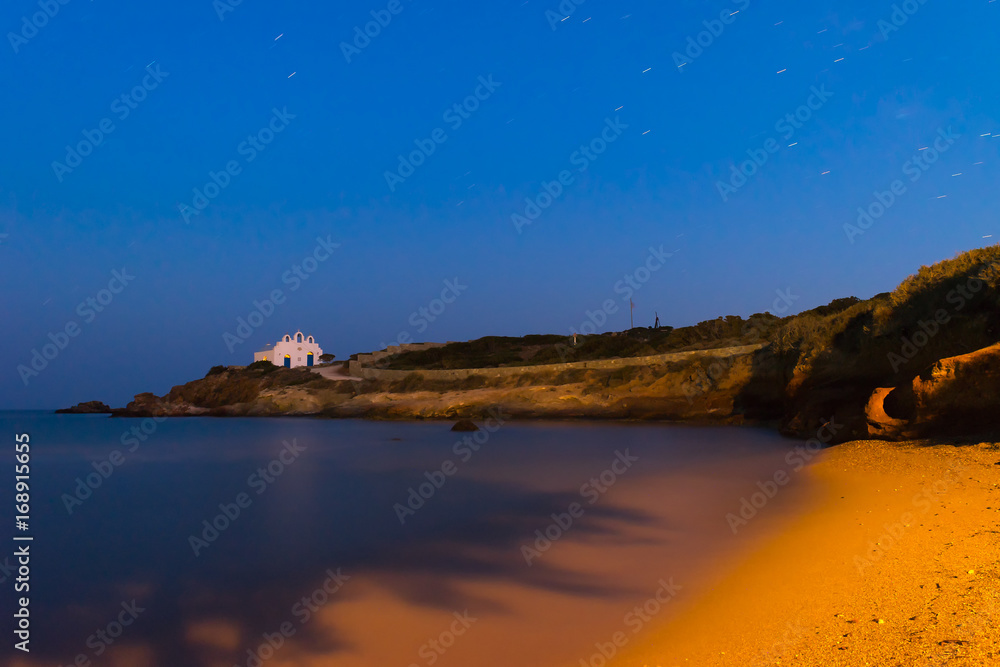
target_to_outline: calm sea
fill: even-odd
[[[805,487],[784,458],[794,444],[764,430],[597,423],[506,423],[475,434],[451,433],[450,424],[281,419],[188,419],[150,420],[8,412],[0,414],[3,454],[2,536],[3,638],[0,662],[18,666],[107,665],[127,667],[248,666],[600,665],[602,654],[613,657],[704,589],[721,563],[749,545],[801,503]],[[17,530],[14,513],[15,435],[30,434],[30,511],[27,531]],[[789,470],[792,479],[734,536],[726,517],[778,470]],[[30,654],[15,650],[15,599],[30,597]],[[18,576],[15,548],[30,544],[29,592],[15,592]],[[32,542],[14,542],[11,535],[34,537]]]

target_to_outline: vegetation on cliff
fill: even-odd
[[[907,425],[943,419],[940,415],[964,414],[981,426],[998,423],[1000,411],[1000,347],[989,348],[1000,340],[1000,245],[963,253],[952,259],[921,269],[893,291],[864,300],[850,296],[784,319],[768,314],[720,318],[681,328],[641,329],[579,337],[576,345],[566,336],[490,337],[387,357],[384,368],[414,371],[402,378],[358,381],[317,374],[317,369],[284,369],[262,361],[246,367],[213,367],[204,378],[174,388],[162,398],[142,393],[119,414],[205,414],[234,415],[322,414],[330,416],[405,418],[475,418],[497,404],[515,416],[546,417],[638,418],[726,422],[778,422],[788,434],[809,437],[830,420],[840,424],[839,440],[904,432]],[[610,369],[557,369],[540,367],[546,364],[717,349],[672,361]],[[521,374],[491,377],[488,372],[461,379],[448,380],[426,377],[421,370],[494,367],[525,367]],[[948,378],[959,377],[977,393],[972,397]],[[957,410],[948,402],[962,400],[975,412]],[[762,345],[754,352],[727,349],[754,344]]]
[[[736,316],[722,317],[682,328],[665,327],[654,329],[635,328],[627,331],[577,336],[577,344],[573,345],[573,336],[549,335],[530,335],[522,337],[506,337],[490,336],[467,342],[458,342],[427,350],[406,352],[390,357],[383,368],[402,370],[426,370],[523,366],[655,355],[673,352],[741,346],[763,342],[786,320],[767,313],[753,315],[746,319]]]
[[[149,393],[140,394],[123,410],[117,411],[118,414],[137,415],[172,414],[246,414],[255,413],[268,414],[281,412],[289,406],[281,406],[277,397],[293,387],[306,396],[339,395],[351,392],[350,382],[329,380],[304,368],[287,369],[268,362],[257,362],[245,367],[214,366],[204,378],[174,387],[161,398]]]
[[[966,354],[1000,341],[1000,244],[959,254],[955,258],[924,267],[901,283],[895,290],[826,314],[810,311],[789,319],[772,335],[770,347],[759,356],[771,355],[786,380],[780,407],[772,404],[752,416],[783,419],[789,431],[803,436],[812,431],[826,418],[837,415],[850,425],[852,437],[864,430],[864,407],[875,388],[907,384],[941,359]]]
[[[54,411],[58,414],[110,414],[112,411],[110,407],[102,402],[98,401],[82,402],[70,408],[61,409]]]

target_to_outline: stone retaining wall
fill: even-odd
[[[532,373],[557,373],[569,370],[588,369],[612,369],[635,366],[644,366],[679,362],[697,357],[724,358],[749,354],[763,347],[761,344],[736,347],[678,352],[646,356],[527,366],[440,370],[395,370],[371,368],[367,364],[399,352],[390,352],[394,349],[406,351],[414,349],[429,349],[443,344],[422,344],[430,347],[416,348],[409,346],[394,346],[382,351],[371,354],[359,355],[357,361],[351,361],[349,365],[349,373],[354,376],[366,379],[389,380],[400,380],[413,373],[419,373],[423,378],[431,380],[461,380],[471,377],[485,377],[490,378],[507,377]]]
[[[350,360],[348,363],[348,374],[357,377],[370,377],[363,374],[363,371],[376,371],[380,369],[365,368],[384,358],[405,352],[416,351],[422,351],[435,348],[442,347],[450,343],[418,343],[390,346],[384,350],[379,351],[367,354],[359,354],[356,360]]]

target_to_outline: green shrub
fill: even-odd
[[[257,361],[246,367],[246,371],[253,371],[258,372],[271,373],[279,369],[279,367],[274,365],[271,361]]]
[[[294,386],[317,382],[323,383],[325,380],[306,368],[287,369],[282,367],[276,367],[272,366],[277,371],[269,374],[264,386],[272,387],[277,386]]]
[[[958,254],[955,258],[920,268],[918,272],[905,280],[889,294],[889,298],[875,311],[875,323],[879,332],[891,333],[908,323],[932,317],[937,310],[944,309],[955,317],[964,318],[975,312],[995,311],[1000,293],[1000,244]],[[967,288],[971,280],[982,280],[982,287],[959,309],[958,300],[965,300],[960,291]]]
[[[704,321],[689,327],[636,328],[628,331],[578,336],[574,347],[572,336],[556,335],[528,335],[521,338],[490,336],[471,341],[454,343],[428,350],[407,352],[387,358],[385,368],[401,370],[432,370],[523,366],[653,355],[689,349],[703,349],[764,343],[785,320],[764,312],[745,319],[733,316]],[[838,300],[826,308],[829,313],[847,307],[852,300]]]

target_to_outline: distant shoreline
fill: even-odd
[[[1000,245],[971,250],[918,271],[893,291],[864,300],[849,296],[783,319],[771,314],[722,317],[681,328],[663,327],[581,335],[486,336],[475,341],[397,345],[327,366],[284,368],[262,359],[247,366],[213,366],[204,377],[173,388],[163,396],[143,392],[122,409],[99,408],[118,416],[291,416],[417,420],[483,419],[500,411],[510,419],[591,419],[723,424],[778,424],[782,434],[832,444],[868,438],[898,441],[921,438],[959,436],[1000,427]],[[68,411],[95,411],[81,406]]]

